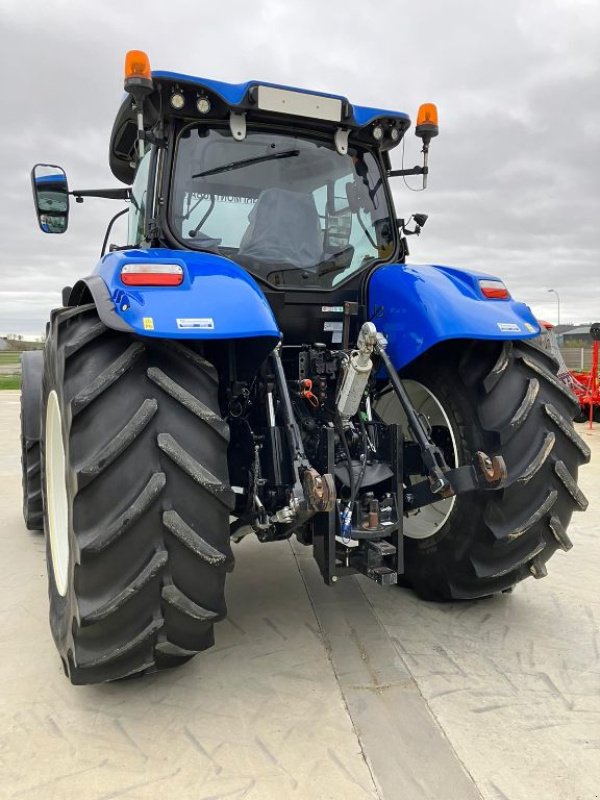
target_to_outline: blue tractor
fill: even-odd
[[[556,362],[538,343],[539,327],[528,306],[514,300],[499,277],[445,266],[409,266],[407,236],[421,231],[425,214],[406,222],[396,218],[389,179],[399,175],[427,176],[429,143],[438,131],[435,105],[421,106],[415,131],[422,142],[423,166],[393,171],[389,155],[411,127],[407,114],[359,106],[342,97],[254,81],[236,85],[167,72],[151,72],[146,54],[132,50],[126,57],[125,95],[111,134],[109,164],[123,188],[70,191],[63,169],[48,164],[33,167],[33,188],[40,225],[45,234],[66,230],[70,198],[108,197],[127,202],[128,243],[108,246],[111,220],[98,265],[89,276],[63,290],[63,306],[51,312],[44,353],[24,355],[22,400],[24,513],[28,527],[46,531],[51,629],[67,675],[74,684],[104,682],[179,665],[213,644],[213,625],[225,616],[225,578],[234,563],[231,543],[253,534],[263,543],[295,537],[311,549],[327,585],[358,572],[381,584],[410,586],[421,597],[440,601],[473,599],[508,591],[525,577],[542,578],[552,553],[572,547],[566,531],[573,511],[587,507],[576,474],[591,453],[571,424],[578,404],[556,375]]]

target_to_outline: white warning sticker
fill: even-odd
[[[324,321],[324,331],[343,331],[343,321]]]
[[[190,329],[213,330],[215,327],[213,318],[177,318],[176,322],[179,329]]]
[[[500,331],[505,332],[516,333],[520,333],[521,329],[519,325],[515,323],[510,323],[498,322],[497,325]]]

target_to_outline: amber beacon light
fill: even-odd
[[[148,56],[144,51],[136,50],[130,50],[125,54],[124,87],[134,100],[136,113],[138,134],[138,155],[141,160],[144,154],[144,136],[143,105],[145,97],[151,93],[153,89],[150,62]]]
[[[145,52],[138,50],[131,50],[126,53],[124,74],[125,82],[125,88],[128,89],[133,85],[147,85],[151,87],[152,83],[150,62],[148,56]]]
[[[415,133],[421,139],[428,144],[431,139],[439,134],[438,122],[438,114],[436,105],[432,103],[425,103],[420,106],[418,112]]]
[[[417,116],[417,122],[415,128],[415,135],[421,139],[423,144],[422,150],[423,156],[423,166],[422,170],[423,180],[423,189],[427,187],[428,165],[428,158],[429,144],[432,138],[438,135],[439,131],[438,124],[437,106],[431,102],[420,105]]]

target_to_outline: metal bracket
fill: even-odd
[[[336,503],[330,513],[317,513],[311,522],[312,532],[313,555],[326,584],[330,585],[343,576],[362,573],[381,584],[396,583],[398,574],[404,574],[403,517],[402,512],[403,440],[401,427],[394,424],[389,426],[390,438],[390,465],[394,474],[390,491],[393,500],[394,518],[382,525],[375,531],[353,528],[351,533],[354,547],[349,547],[349,540],[343,541],[341,527],[340,510]],[[336,429],[327,427],[326,432],[327,460],[328,475],[335,470]]]
[[[476,453],[477,466],[480,474],[487,485],[486,487],[484,483],[484,488],[493,488],[495,489],[503,487],[506,483],[508,475],[506,464],[502,456],[488,456],[483,450]]]
[[[414,166],[416,167],[396,170],[388,170],[388,177],[408,176],[419,175],[428,175],[428,167]]]
[[[334,476],[328,473],[321,475],[314,468],[310,467],[304,471],[302,478],[302,482],[306,498],[311,509],[320,512],[330,512],[334,510],[337,497]]]
[[[334,141],[337,152],[341,155],[346,155],[348,151],[348,143],[349,135],[350,131],[338,128],[334,136]]]
[[[448,491],[437,494],[433,492],[429,481],[425,480],[407,488],[404,493],[404,504],[405,510],[412,511],[439,501],[440,497],[451,497],[478,490],[496,490],[505,487],[508,475],[504,459],[500,456],[489,456],[482,451],[478,451],[472,464],[450,469],[444,473],[450,487]]]
[[[237,113],[232,111],[230,114],[230,128],[233,138],[238,141],[243,141],[246,137],[246,116],[245,112]]]

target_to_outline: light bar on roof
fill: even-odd
[[[341,122],[342,116],[342,103],[341,99],[267,86],[257,86],[257,105],[260,110],[336,122]]]

